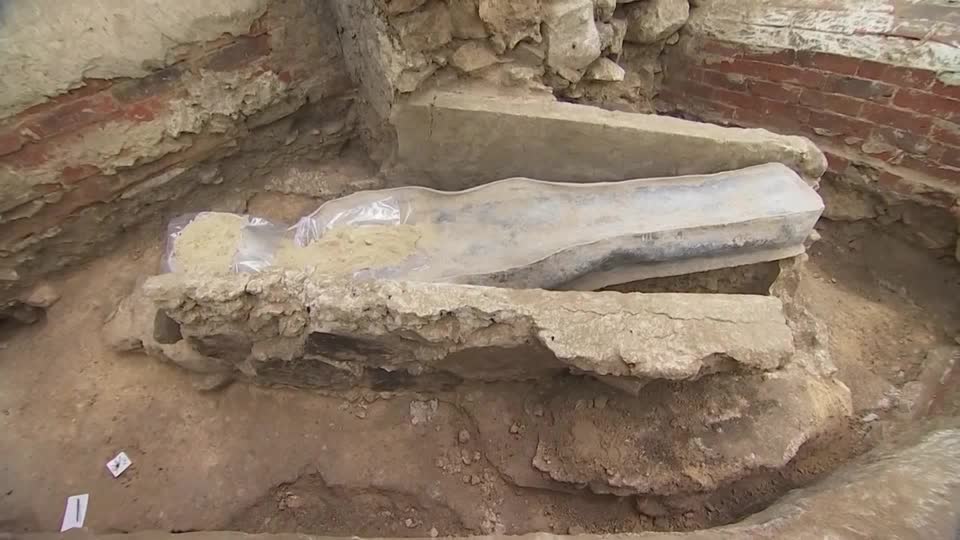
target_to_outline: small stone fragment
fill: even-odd
[[[528,38],[536,42],[541,42],[540,26],[541,20],[541,0],[479,0],[479,16],[486,23],[493,33],[491,40],[498,51],[503,52],[514,47],[521,40]]]
[[[387,13],[392,15],[410,12],[418,8],[424,4],[426,0],[387,0],[386,7]]]
[[[404,93],[410,93],[416,90],[422,82],[429,78],[437,70],[437,64],[431,62],[419,69],[406,69],[401,73],[396,85],[399,92]]]
[[[461,429],[458,433],[457,439],[459,443],[464,444],[468,443],[471,437],[469,431],[465,429]]]
[[[51,306],[60,299],[60,295],[53,286],[45,283],[35,286],[22,300],[23,303],[29,306],[40,308],[47,308]]]
[[[481,532],[484,534],[502,534],[504,530],[504,526],[500,520],[500,516],[490,510],[485,510],[485,516],[481,523]]]
[[[499,58],[489,46],[484,42],[470,41],[459,47],[453,54],[450,61],[455,68],[467,73],[484,68],[499,62]]]
[[[547,44],[547,63],[557,73],[571,82],[576,82],[580,79],[582,71],[600,56],[601,48],[600,36],[593,17],[593,0],[555,0],[544,7],[543,17],[544,23],[544,32]]]
[[[546,56],[545,47],[543,44],[535,44],[524,42],[517,45],[513,50],[509,52],[506,58],[514,63],[518,63],[527,66],[541,66]]]
[[[18,281],[20,278],[19,273],[15,269],[11,268],[0,268],[0,281]]]
[[[860,150],[866,154],[880,154],[895,151],[897,148],[884,142],[876,140],[871,138],[865,141],[861,146]]]
[[[646,0],[631,5],[627,10],[628,27],[626,37],[626,41],[643,44],[651,44],[665,39],[678,30],[685,24],[689,16],[689,5],[688,0]]]
[[[607,21],[612,17],[617,5],[617,0],[594,0],[596,13],[599,20],[603,21]]]
[[[444,4],[439,1],[434,1],[422,10],[396,17],[392,20],[392,24],[399,34],[401,42],[406,49],[415,52],[420,52],[433,50],[444,45],[452,40],[452,24],[450,15]]]
[[[599,22],[596,24],[600,40],[602,51],[608,51],[613,44],[614,32],[613,26],[609,23]]]
[[[473,485],[478,485],[481,483],[481,479],[479,475],[473,474],[470,478],[470,484]]]
[[[461,458],[462,462],[466,465],[470,465],[472,463],[472,459],[470,453],[466,450],[462,450],[461,453]]]
[[[862,417],[862,422],[867,423],[873,422],[879,419],[879,416],[875,413],[870,413]]]
[[[431,538],[436,538],[439,536],[439,532],[436,527],[432,527],[429,531],[429,534]]]
[[[544,407],[540,404],[538,404],[534,406],[533,411],[533,415],[537,417],[543,417],[544,415]]]
[[[509,430],[511,434],[519,434],[520,432],[520,427],[518,424],[514,423],[510,426]]]
[[[627,30],[627,21],[624,19],[612,19],[609,23],[613,30],[613,37],[609,49],[610,54],[618,55],[623,52],[623,44]]]
[[[626,71],[615,62],[607,58],[599,58],[588,68],[584,76],[588,80],[612,82],[624,81]]]
[[[227,387],[235,380],[233,375],[229,373],[211,373],[198,376],[192,382],[193,388],[201,392],[213,392]]]
[[[417,525],[416,521],[411,518],[406,518],[404,521],[405,526],[408,528],[415,528]]]
[[[665,516],[668,514],[667,508],[655,498],[651,497],[638,496],[635,500],[635,509],[641,514],[653,518]]]
[[[668,45],[674,45],[679,42],[680,36],[679,32],[672,34],[671,36],[667,38],[666,43]]]
[[[296,495],[289,494],[285,497],[284,502],[286,508],[293,509],[297,509],[303,507],[305,504],[302,498]]]
[[[411,401],[410,406],[411,423],[414,425],[420,425],[428,423],[432,420],[438,409],[438,400],[435,399],[427,401]]]
[[[453,36],[458,39],[481,39],[486,38],[489,34],[478,12],[478,0],[447,0],[447,4],[449,9],[451,19]]]
[[[481,458],[482,457],[480,452],[479,451],[475,451],[473,455],[473,461],[475,462],[479,462]]]

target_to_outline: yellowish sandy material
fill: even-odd
[[[370,225],[364,226],[337,228],[327,232],[319,239],[304,247],[297,246],[291,239],[285,239],[275,254],[274,265],[286,268],[297,269],[311,268],[320,273],[333,274],[345,274],[365,268],[379,268],[399,263],[415,251],[418,242],[422,237],[422,230],[412,225]]]
[[[232,268],[232,263],[240,241],[245,219],[240,216],[230,214],[210,212],[200,214],[184,228],[174,242],[173,257],[176,272],[229,272]]]

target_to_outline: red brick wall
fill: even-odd
[[[64,217],[95,202],[104,202],[185,161],[196,161],[216,150],[219,144],[208,144],[201,148],[184,150],[152,162],[150,166],[132,167],[119,173],[105,174],[97,164],[77,161],[72,147],[83,147],[93,131],[110,131],[120,136],[135,124],[153,122],[169,112],[168,104],[182,91],[180,80],[184,72],[190,69],[223,71],[249,65],[259,66],[267,61],[269,50],[267,35],[255,37],[242,36],[214,50],[199,54],[145,78],[125,81],[87,80],[87,86],[27,110],[0,124],[0,166],[5,166],[15,174],[27,176],[37,171],[58,170],[48,181],[21,192],[19,197],[3,201],[0,211],[4,212],[3,221],[8,223],[0,230],[0,246],[4,246],[50,227],[57,221],[54,216]],[[34,213],[31,203],[42,198],[54,199]],[[16,219],[22,213],[31,215]]]
[[[140,79],[86,80],[84,86],[0,121],[0,317],[5,303],[41,276],[109,249],[109,241],[125,229],[169,209],[182,210],[172,203],[206,184],[221,184],[227,190],[257,176],[256,164],[299,151],[316,155],[324,147],[341,145],[352,136],[347,113],[354,88],[342,63],[333,20],[307,0],[275,0],[245,36],[225,35],[213,41],[178,47],[175,62]],[[321,123],[339,117],[342,131],[335,133],[303,121],[293,128],[293,114],[301,109],[300,117]]]
[[[875,168],[878,187],[949,209],[960,190],[960,87],[943,85],[933,72],[818,52],[787,50],[757,51],[737,44],[692,37],[669,63],[662,92],[663,108],[680,110],[704,120],[747,127],[762,127],[780,132],[808,136],[826,152],[832,173],[843,175],[852,162]]]

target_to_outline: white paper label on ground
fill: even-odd
[[[115,478],[122,474],[132,463],[128,456],[124,452],[120,452],[118,455],[107,463],[107,468]]]
[[[83,527],[88,502],[89,494],[82,494],[68,497],[65,512],[60,531],[63,532],[71,529]]]

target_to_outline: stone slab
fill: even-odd
[[[179,346],[191,351],[177,353],[194,365],[201,356],[211,359],[202,369],[211,372],[221,365],[256,379],[261,367],[299,371],[316,382],[305,386],[330,386],[334,371],[348,384],[358,384],[375,373],[388,378],[391,373],[402,383],[412,375],[481,380],[519,380],[550,376],[572,369],[591,374],[640,379],[693,379],[722,370],[776,370],[789,360],[796,349],[779,298],[749,295],[602,293],[502,289],[459,285],[379,281],[359,282],[291,272],[268,272],[260,274],[189,275],[167,274],[149,278],[143,286],[144,299],[129,301],[141,314],[132,318],[119,311],[107,329],[120,349],[136,349],[147,343],[168,342],[152,351],[175,361],[165,350]],[[163,324],[163,338],[158,340],[156,318],[170,317],[176,324]],[[332,373],[325,377],[315,365]]]
[[[826,159],[811,141],[801,137],[777,135],[765,130],[729,128],[663,116],[601,110],[595,107],[539,99],[494,95],[436,92],[425,94],[396,106],[391,117],[398,136],[398,151],[387,174],[390,181],[449,190],[463,189],[495,180],[520,176],[549,181],[576,182],[612,181],[648,177],[712,173],[772,162],[782,163],[813,182],[825,171]]]

